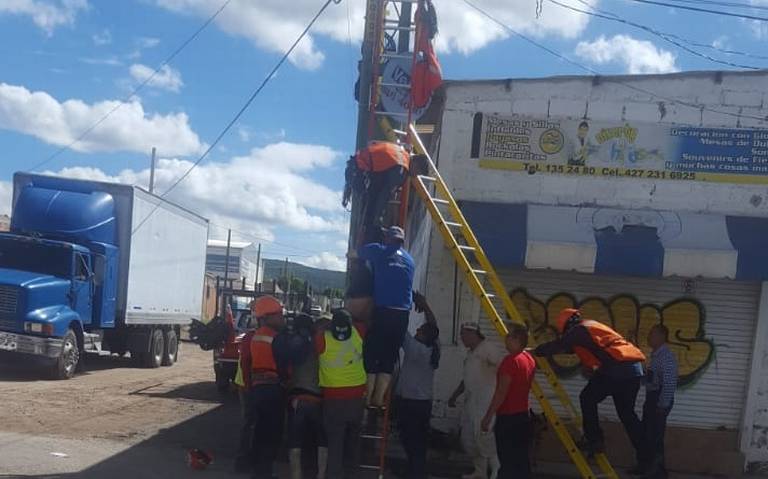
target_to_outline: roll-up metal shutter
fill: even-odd
[[[738,429],[744,405],[760,291],[760,283],[704,279],[687,280],[680,278],[655,279],[600,276],[565,272],[543,271],[502,271],[498,272],[509,291],[523,287],[531,299],[544,303],[557,295],[561,300],[567,295],[573,296],[578,304],[591,299],[592,303],[603,301],[608,305],[613,298],[622,297],[622,303],[614,303],[616,315],[631,315],[633,297],[637,302],[637,306],[652,305],[659,308],[660,314],[666,313],[665,324],[669,325],[671,337],[681,326],[683,339],[670,339],[679,345],[675,350],[685,374],[683,380],[688,382],[677,389],[674,409],[669,421],[672,425],[711,429],[717,428]],[[460,322],[477,318],[477,303],[463,287],[458,304]],[[577,372],[562,381],[574,402],[578,407],[578,395],[586,380]],[[616,415],[610,398],[601,407],[601,417],[616,420]],[[489,321],[481,313],[480,321],[489,338],[499,338]],[[649,315],[639,322],[644,323],[639,332],[641,344],[645,345],[645,332],[652,321]],[[680,303],[692,310],[681,316],[674,308],[662,308]],[[636,405],[639,414],[645,397],[642,388]]]

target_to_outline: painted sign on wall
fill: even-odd
[[[768,183],[768,130],[701,128],[630,122],[622,123],[603,123],[586,120],[562,120],[476,114],[472,156],[479,159],[480,166],[484,168],[526,171],[531,174],[555,174],[600,177],[619,177],[658,180],[703,181],[737,183]]]
[[[646,341],[647,334],[654,325],[661,323],[669,329],[669,346],[678,360],[680,386],[690,384],[712,361],[715,345],[706,338],[704,328],[705,312],[702,304],[690,298],[682,298],[661,306],[653,304],[640,304],[636,298],[630,295],[620,295],[607,299],[593,297],[579,301],[570,293],[559,293],[542,302],[522,288],[510,292],[510,297],[527,323],[531,333],[531,347],[557,338],[556,317],[563,308],[577,308],[581,310],[585,318],[596,320],[610,326],[642,349],[646,356],[650,358],[650,350]],[[580,370],[579,360],[575,355],[564,354],[553,357],[553,367],[561,377],[566,377],[575,374]]]

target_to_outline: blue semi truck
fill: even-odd
[[[206,219],[135,186],[17,173],[15,177],[10,232],[0,234],[0,358],[14,356],[39,359],[55,379],[69,379],[82,366],[86,352],[128,354],[144,367],[170,366],[178,359],[180,327],[201,316],[208,224]]]

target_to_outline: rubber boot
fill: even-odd
[[[366,406],[370,407],[374,404],[373,400],[375,392],[377,374],[368,374],[367,377],[366,391],[367,389],[366,398]]]
[[[498,457],[494,455],[489,459],[490,479],[497,479],[500,468],[500,463]]]
[[[327,464],[328,458],[328,447],[318,447],[317,464],[318,471],[316,479],[326,479]]]
[[[376,375],[374,397],[372,401],[373,406],[382,407],[386,407],[386,398],[392,376],[390,374],[383,373]]]
[[[474,471],[470,474],[462,476],[462,479],[487,479],[488,462],[488,458],[482,457],[474,457],[473,459]]]
[[[288,459],[289,459],[290,477],[292,479],[302,479],[302,450],[299,448],[294,448],[289,450]]]

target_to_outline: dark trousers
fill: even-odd
[[[634,448],[639,453],[642,447],[643,432],[641,423],[635,411],[636,398],[639,390],[642,377],[621,379],[608,377],[599,373],[592,376],[580,395],[580,401],[583,419],[583,426],[586,439],[592,443],[598,443],[603,441],[603,433],[599,425],[598,410],[598,404],[608,396],[612,397],[616,411]]]
[[[529,412],[511,415],[497,415],[494,430],[497,453],[500,464],[498,479],[526,479],[531,477],[530,454],[530,449],[533,436],[532,425]]]
[[[663,474],[666,472],[665,463],[665,450],[664,441],[667,419],[671,409],[662,409],[658,408],[659,391],[647,391],[646,398],[643,409],[642,422],[644,434],[644,443],[641,459],[641,464],[649,474]]]
[[[363,356],[365,369],[368,374],[393,373],[400,349],[403,343],[408,326],[409,311],[377,307],[374,311],[372,325],[365,338]]]
[[[427,461],[428,439],[432,407],[432,401],[399,398],[397,403],[398,421],[401,442],[406,453],[407,459],[407,466],[406,479],[423,479],[427,478],[426,467]]]
[[[322,401],[294,398],[290,400],[288,411],[288,438],[287,440],[289,448],[300,448],[305,444],[307,440],[312,440],[317,447],[327,447],[327,441],[323,424]]]
[[[394,191],[404,183],[406,175],[406,170],[401,167],[394,167],[381,172],[371,173],[368,176],[369,182],[367,190],[363,225],[365,242],[378,242],[380,238],[381,218],[384,214],[389,201]]]
[[[284,394],[282,386],[275,384],[253,386],[248,393],[244,422],[241,433],[239,456],[241,458],[250,456],[255,477],[271,477],[273,464],[277,458],[282,439],[285,406],[284,401]]]
[[[365,404],[365,398],[345,399],[331,399],[325,398],[323,406],[324,425],[328,444],[328,458],[327,477],[334,479],[353,478],[359,463],[361,426]]]

